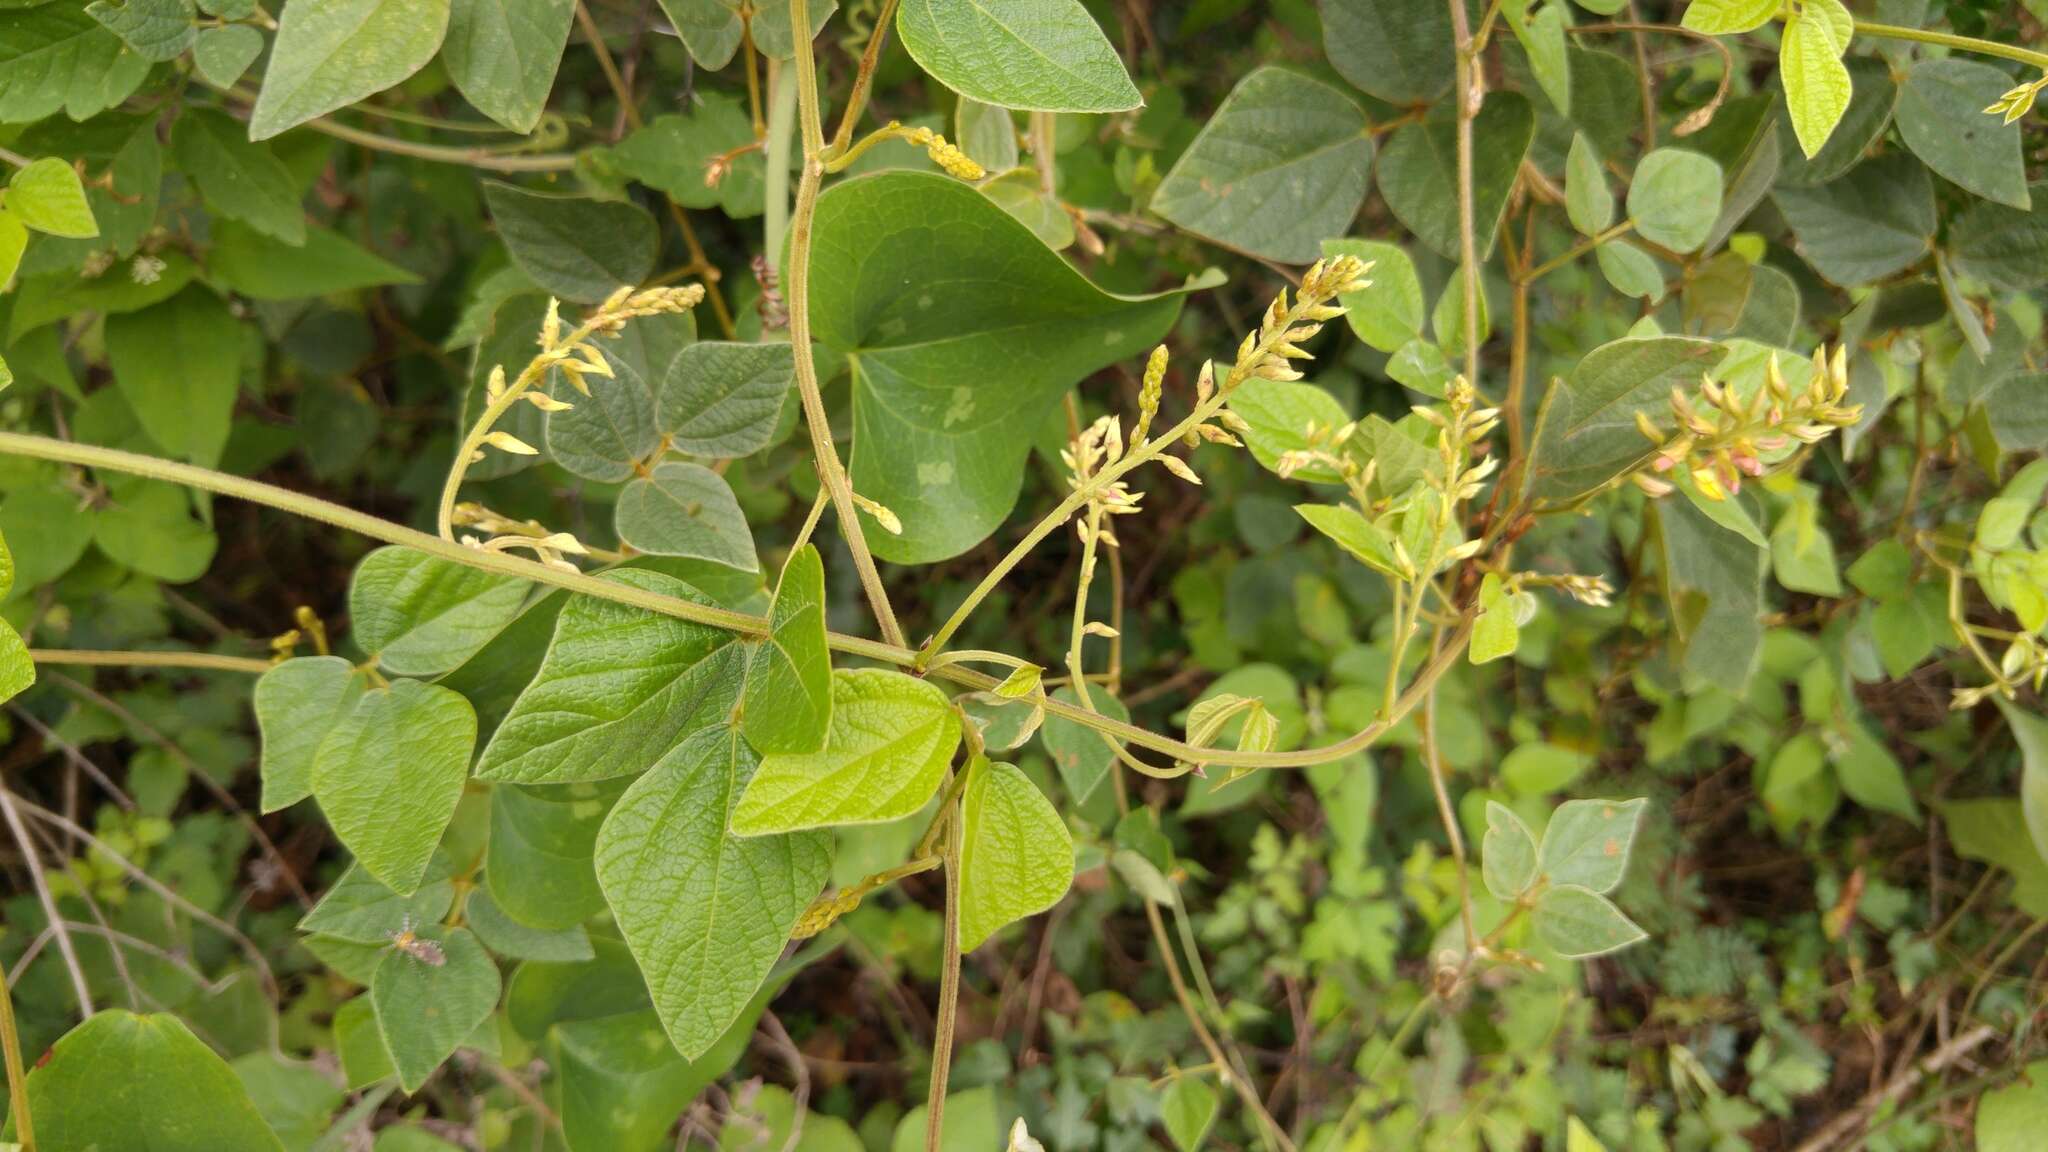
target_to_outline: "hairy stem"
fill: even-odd
[[[942,968],[928,1092],[925,1148],[929,1152],[941,1152],[943,1118],[956,1028],[962,957],[959,938],[962,851],[964,832],[956,801],[952,801],[956,806],[946,824],[944,856],[945,900],[944,904]],[[964,765],[958,774],[963,780],[968,770]]]
[[[2048,72],[2048,53],[2026,49],[1968,36],[1878,23],[1857,19],[1854,25],[1855,33],[1874,37],[1910,41],[1947,47],[1958,50],[2001,58],[2027,64]]]
[[[245,673],[259,676],[274,666],[271,660],[200,652],[79,650],[61,649],[30,649],[28,653],[32,662],[39,665],[69,665],[115,667],[157,667]]]
[[[883,0],[865,47],[848,101],[826,156],[835,159],[843,155],[850,144],[858,122],[866,108],[874,72],[899,0]]]
[[[9,1117],[13,1122],[16,1140],[23,1152],[35,1152],[36,1146],[26,1088],[26,1076],[13,1009],[9,980],[4,966],[0,966],[0,1055],[3,1055],[9,1096]]]
[[[803,162],[789,234],[785,296],[798,385],[820,477],[832,495],[836,516],[885,643],[901,646],[905,640],[865,537],[847,470],[838,455],[823,402],[812,352],[809,306],[809,274],[813,221],[824,170],[822,129],[813,47],[808,34],[807,0],[790,0],[790,17],[795,34],[795,67]]]
[[[146,477],[264,505],[388,543],[409,547],[449,561],[751,636],[766,636],[770,626],[765,618],[653,593],[584,573],[565,571],[517,556],[471,548],[325,500],[242,477],[139,454],[25,434],[0,432],[0,452]],[[1423,692],[1457,661],[1470,635],[1472,616],[1464,613],[1439,656],[1420,671],[1389,713],[1343,740],[1327,746],[1281,753],[1202,748],[1047,697],[1047,712],[1131,745],[1192,762],[1228,767],[1292,769],[1340,760],[1370,747],[1421,702]],[[828,631],[828,645],[835,651],[900,667],[917,668],[923,655],[905,647]],[[992,691],[1001,680],[955,663],[929,669],[929,675],[977,691]]]
[[[1476,52],[1464,0],[1449,0],[1454,35],[1457,114],[1456,140],[1459,224],[1464,308],[1463,327],[1465,378],[1476,388],[1479,382],[1479,326],[1478,305],[1480,272],[1474,219],[1473,132],[1472,122],[1482,104],[1484,89],[1475,83]]]

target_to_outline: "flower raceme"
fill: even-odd
[[[1649,462],[1650,472],[1686,474],[1702,496],[1718,501],[1740,490],[1743,477],[1763,477],[1769,464],[1787,458],[1800,446],[1815,444],[1837,430],[1854,425],[1860,418],[1863,406],[1844,403],[1848,390],[1846,350],[1838,345],[1831,358],[1823,347],[1814,353],[1807,385],[1794,390],[1781,373],[1776,355],[1769,360],[1763,385],[1745,400],[1734,387],[1704,377],[1695,398],[1674,387],[1669,406],[1676,428],[1669,431],[1644,412],[1637,412],[1636,426],[1658,449]],[[1662,496],[1674,489],[1671,482],[1640,471],[1631,474],[1631,481],[1651,496]]]

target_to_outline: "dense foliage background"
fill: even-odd
[[[818,92],[801,83],[786,0],[0,0],[0,537],[0,732],[0,951],[38,1148],[720,1149],[903,1152],[926,1145],[926,1092],[939,1065],[945,1150],[1446,1149],[2037,1149],[2048,1130],[2048,725],[2038,693],[2048,664],[2048,344],[2041,3],[1497,0],[1458,11],[1439,0],[812,0]],[[833,717],[919,715],[921,791],[778,801],[699,764],[752,765],[794,790],[824,735],[821,618],[834,632]],[[645,592],[640,608],[425,554],[436,536]],[[937,633],[994,677],[963,697],[971,753],[954,776],[954,680],[880,672]],[[747,669],[746,714],[684,741],[687,714],[716,662]],[[1383,738],[1329,763],[1240,771],[1216,760],[1336,745],[1360,730]],[[742,897],[675,892],[702,851],[755,879]],[[1137,419],[1193,429],[1155,467],[1096,482],[1147,443]],[[1106,743],[1087,711],[1195,745]],[[847,458],[861,533],[828,506]],[[1575,850],[1583,904],[1547,906]]]

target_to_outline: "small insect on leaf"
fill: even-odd
[[[389,934],[391,945],[394,949],[429,967],[442,967],[446,962],[446,955],[440,944],[416,934],[411,916],[407,915],[404,919],[399,929]]]

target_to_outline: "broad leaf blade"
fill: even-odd
[[[961,95],[1006,108],[1060,112],[1116,112],[1138,107],[1143,101],[1116,52],[1081,0],[907,0],[898,7],[896,25],[906,50],[926,72]]]
[[[753,748],[763,753],[803,754],[820,751],[828,735],[831,713],[831,667],[825,626],[824,575],[821,556],[814,545],[807,544],[791,554],[780,576],[770,616],[771,634],[757,644],[749,658],[746,686],[742,701],[744,735]]]
[[[311,772],[314,793],[336,834],[373,877],[404,896],[417,890],[461,796],[475,739],[475,714],[466,700],[448,689],[410,679],[365,693],[322,741]]]
[[[1009,764],[977,758],[966,769],[970,774],[961,798],[962,844],[958,929],[962,951],[972,951],[1005,925],[1052,908],[1066,894],[1074,873],[1074,845],[1060,814],[1021,770]]]
[[[894,671],[860,670],[833,673],[831,719],[826,746],[817,753],[765,757],[733,813],[731,830],[746,837],[834,825],[883,823],[918,812],[935,792],[960,738],[959,722],[950,702],[934,685]]]

